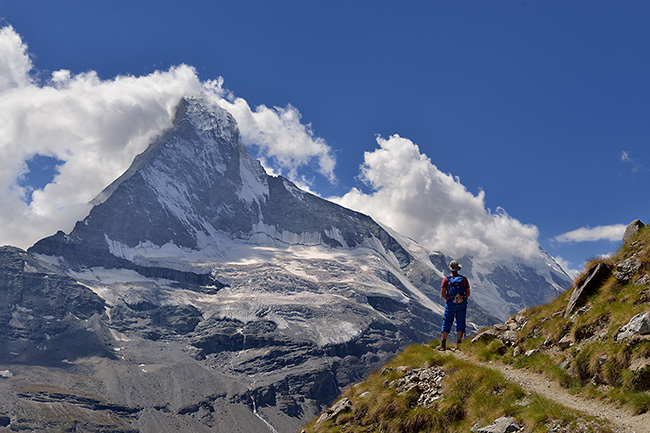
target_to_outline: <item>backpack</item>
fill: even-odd
[[[447,278],[449,284],[448,289],[448,299],[455,303],[460,303],[464,302],[466,294],[465,286],[464,281],[464,277],[460,275],[456,276],[449,275]]]

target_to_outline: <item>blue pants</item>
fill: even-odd
[[[443,317],[442,332],[450,332],[454,318],[456,319],[456,324],[457,332],[465,332],[466,324],[467,301],[457,304],[449,301],[446,305]]]

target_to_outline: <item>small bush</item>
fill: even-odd
[[[574,371],[577,377],[583,384],[587,382],[591,379],[590,366],[590,361],[589,354],[586,350],[581,352],[579,352],[573,362]]]
[[[507,347],[502,341],[498,340],[493,340],[495,341],[490,342],[487,347],[486,347],[489,352],[496,355],[503,355],[507,351]]]
[[[404,400],[396,398],[386,398],[376,404],[371,413],[370,416],[374,422],[379,423],[385,420],[389,420],[407,412],[408,408],[405,403]]]
[[[606,384],[613,386],[620,386],[622,382],[622,369],[621,367],[615,358],[610,358],[604,363],[602,370],[603,379]]]
[[[400,429],[400,433],[416,433],[424,431],[430,431],[438,424],[438,420],[436,416],[436,412],[423,409],[416,410],[401,423]]]
[[[631,389],[635,391],[642,391],[646,390],[650,388],[650,366],[646,366],[636,372],[632,372],[628,377],[627,386]]]
[[[465,407],[462,402],[458,401],[454,401],[442,407],[441,406],[442,420],[444,424],[449,425],[456,423],[464,419],[466,415]]]
[[[650,411],[650,394],[647,392],[633,392],[623,388],[616,388],[610,392],[609,397],[618,402],[631,408],[632,412],[636,415],[642,414]]]
[[[629,395],[629,403],[631,407],[634,414],[639,415],[650,411],[650,395],[646,392],[637,392]]]

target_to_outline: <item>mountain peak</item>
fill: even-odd
[[[223,250],[224,242],[237,242],[252,245],[285,248],[294,245],[344,249],[367,246],[383,254],[390,251],[392,259],[404,267],[412,260],[411,255],[382,228],[367,216],[342,207],[301,190],[286,178],[269,176],[238,140],[239,133],[235,120],[227,111],[200,98],[186,97],[178,103],[172,127],[156,138],[144,152],[135,158],[130,168],[98,196],[88,217],[77,225],[69,236],[56,235],[38,242],[30,250],[48,255],[61,255],[61,244],[76,245],[65,259],[81,267],[101,265],[106,259],[115,257],[132,261],[136,256],[142,259],[163,247],[174,250],[181,255],[191,250],[214,259],[228,259]],[[87,251],[92,244],[93,254]]]
[[[225,138],[236,143],[238,141],[239,133],[236,122],[232,115],[224,109],[208,101],[201,97],[185,96],[180,101],[176,108],[175,114],[172,123],[176,127],[186,123],[198,131],[212,131],[221,136],[226,135]]]

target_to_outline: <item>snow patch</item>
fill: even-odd
[[[265,174],[262,168],[258,166],[259,163],[251,158],[247,158],[242,155],[240,159],[240,174],[242,182],[242,185],[238,195],[241,200],[250,203],[256,202],[261,203],[265,201],[269,194],[268,185],[263,177]]]
[[[287,180],[283,178],[283,184],[286,190],[295,198],[300,201],[304,201],[304,192],[298,188],[293,184]]]

